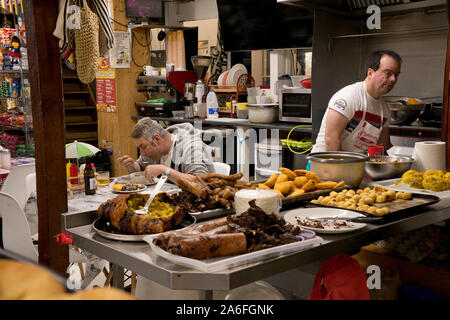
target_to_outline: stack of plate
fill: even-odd
[[[246,67],[242,64],[235,64],[231,69],[226,71],[219,75],[217,82],[218,85],[236,85],[237,82],[239,78],[242,74],[248,73]]]

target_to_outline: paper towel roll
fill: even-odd
[[[421,142],[415,142],[414,152],[416,161],[412,169],[423,172],[427,170],[446,170],[446,143],[441,141],[425,141]]]

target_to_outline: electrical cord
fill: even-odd
[[[151,54],[151,44],[152,40],[150,34],[150,40],[147,40],[148,36],[147,32],[145,33],[146,39],[147,44],[142,44],[139,40],[135,35],[133,31],[133,29],[131,29],[132,40],[131,45],[131,57],[134,64],[138,67],[142,67],[145,65],[149,65],[151,60],[150,58]],[[133,41],[136,40],[137,44],[141,46],[142,47],[147,47],[149,52],[148,59],[148,63],[145,63],[141,65],[139,65],[136,61],[134,57],[133,50]],[[129,26],[119,22],[114,19],[110,17],[110,20],[120,25],[128,28]]]

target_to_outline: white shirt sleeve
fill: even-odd
[[[360,95],[355,85],[352,85],[345,87],[334,94],[330,100],[328,106],[328,108],[332,109],[340,113],[346,117],[349,121],[353,118],[355,111],[360,109],[361,100]]]

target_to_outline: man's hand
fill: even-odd
[[[155,165],[147,165],[144,171],[144,175],[148,181],[154,181],[153,178],[159,175],[164,173],[167,167],[163,165],[157,164],[153,164]]]
[[[125,155],[116,159],[119,161],[119,164],[127,169],[129,173],[139,171],[138,167],[139,167],[138,163],[128,155]]]

